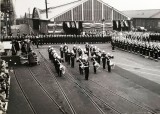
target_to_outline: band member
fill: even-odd
[[[75,55],[75,59],[77,55],[77,48],[74,44],[73,49]]]
[[[101,56],[103,65],[103,69],[107,68],[106,67],[106,58],[107,60],[105,52],[103,49]]]
[[[67,47],[66,42],[64,46],[63,45],[63,50],[65,57],[65,62],[67,62],[67,57],[68,45]]]
[[[51,57],[52,55],[51,54],[52,50],[51,46],[48,47],[48,51],[49,59],[53,58]]]
[[[107,59],[108,72],[111,72],[110,60],[108,56]]]
[[[63,49],[63,48],[61,44],[60,49],[60,55],[62,59],[63,57],[63,52],[64,54]]]
[[[80,46],[79,45],[77,52],[78,50],[78,55],[79,57],[82,56],[82,50]]]
[[[68,48],[67,55],[67,61],[70,66],[71,56],[71,52]]]
[[[75,56],[75,54],[73,50],[71,52],[71,67],[74,68]]]
[[[90,47],[88,43],[87,42],[85,46],[86,52],[86,53],[89,57],[89,51]]]
[[[89,74],[89,62],[86,58],[84,65],[85,75],[85,80],[88,80]]]
[[[80,75],[83,75],[84,66],[81,55],[77,60],[78,63],[79,61],[79,69]]]

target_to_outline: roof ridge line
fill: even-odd
[[[160,11],[158,11],[158,12],[150,16],[149,18],[151,18],[156,15],[160,13]]]
[[[71,4],[76,2],[83,1],[81,0],[77,0],[72,2],[71,2],[57,6],[47,8],[49,9],[47,10],[56,8],[60,7]]]

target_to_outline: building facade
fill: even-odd
[[[136,28],[139,26],[144,27],[149,31],[156,32],[160,32],[160,9],[153,9],[149,10],[137,10],[123,11],[124,14],[128,15],[131,19],[133,27]]]
[[[111,30],[113,27],[113,20],[129,20],[130,18],[121,12],[109,5],[100,0],[80,0],[78,1],[72,2],[70,3],[55,7],[52,7],[48,8],[48,18],[46,18],[46,10],[43,10],[36,8],[33,9],[33,14],[32,18],[33,22],[33,29],[39,30],[42,33],[57,33],[64,32],[63,27],[64,23],[66,24],[68,28],[77,28],[77,29],[82,26],[84,32],[85,31],[94,31],[92,30],[98,31],[102,31],[102,29],[105,29],[106,30],[110,28]]]

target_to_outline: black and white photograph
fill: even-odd
[[[160,114],[160,0],[0,0],[0,61],[0,114]]]

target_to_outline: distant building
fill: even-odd
[[[98,31],[102,31],[103,27],[105,27],[105,30],[109,29],[113,29],[113,21],[116,20],[129,20],[130,18],[123,13],[114,8],[106,3],[100,0],[80,0],[73,2],[56,7],[52,7],[48,8],[48,19],[46,16],[46,11],[45,9],[41,9],[35,8],[34,7],[32,16],[33,24],[33,29],[45,34],[52,33],[64,32],[64,28],[67,32],[67,28],[76,28],[80,30],[81,32],[84,31],[91,31],[95,30]]]
[[[148,10],[133,10],[123,11],[123,13],[131,18],[132,24],[134,27],[135,28],[139,26],[145,27],[148,31],[160,32],[160,9],[150,9]]]

